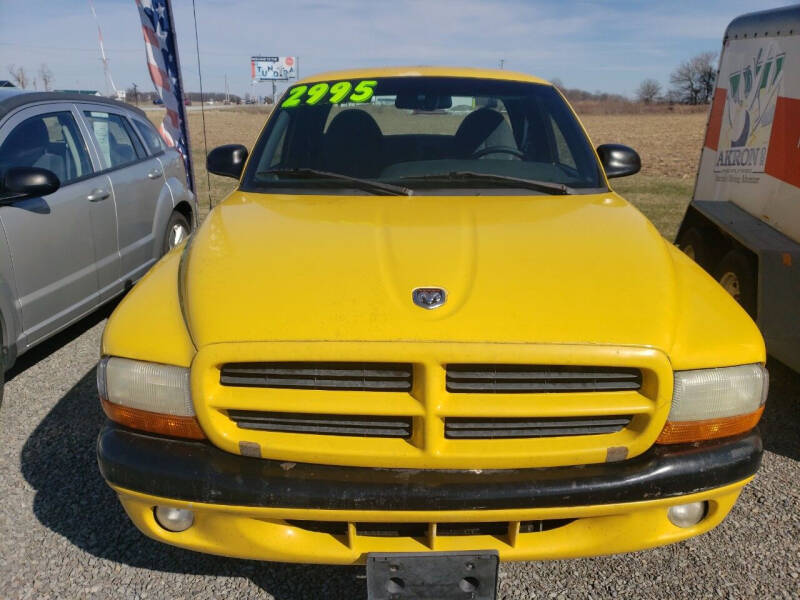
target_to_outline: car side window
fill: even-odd
[[[84,113],[98,147],[103,168],[115,168],[136,162],[146,157],[144,149],[140,142],[131,129],[125,118],[116,114],[102,111],[88,110]]]
[[[15,127],[0,146],[0,178],[8,167],[35,167],[47,169],[56,174],[62,186],[88,175],[93,171],[87,148],[73,115],[67,111],[36,115],[23,121]]]
[[[150,154],[157,154],[165,150],[166,146],[161,137],[155,129],[152,124],[145,123],[137,119],[133,119],[133,124],[144,140],[146,145],[150,152]]]

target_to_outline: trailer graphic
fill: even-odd
[[[743,15],[733,20],[725,32],[717,80],[692,201],[680,227],[676,243],[719,281],[757,321],[765,337],[770,354],[800,372],[800,5],[788,7]]]

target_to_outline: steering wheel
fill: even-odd
[[[508,146],[495,145],[497,146],[490,146],[473,152],[469,159],[475,159],[480,158],[488,154],[500,153],[513,155],[521,159],[525,156],[523,152],[515,148]]]

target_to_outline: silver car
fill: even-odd
[[[0,89],[0,327],[2,331],[2,367],[0,371],[0,398],[1,402],[3,374],[21,354],[120,294],[141,277],[158,258],[192,232],[197,213],[195,197],[187,187],[185,167],[177,150],[167,147],[143,112],[129,105],[95,96],[53,93],[30,93]]]

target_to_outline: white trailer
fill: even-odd
[[[742,15],[731,22],[725,33],[714,95],[692,201],[681,224],[676,243],[719,281],[756,320],[766,340],[769,354],[800,372],[800,5],[787,7]]]

